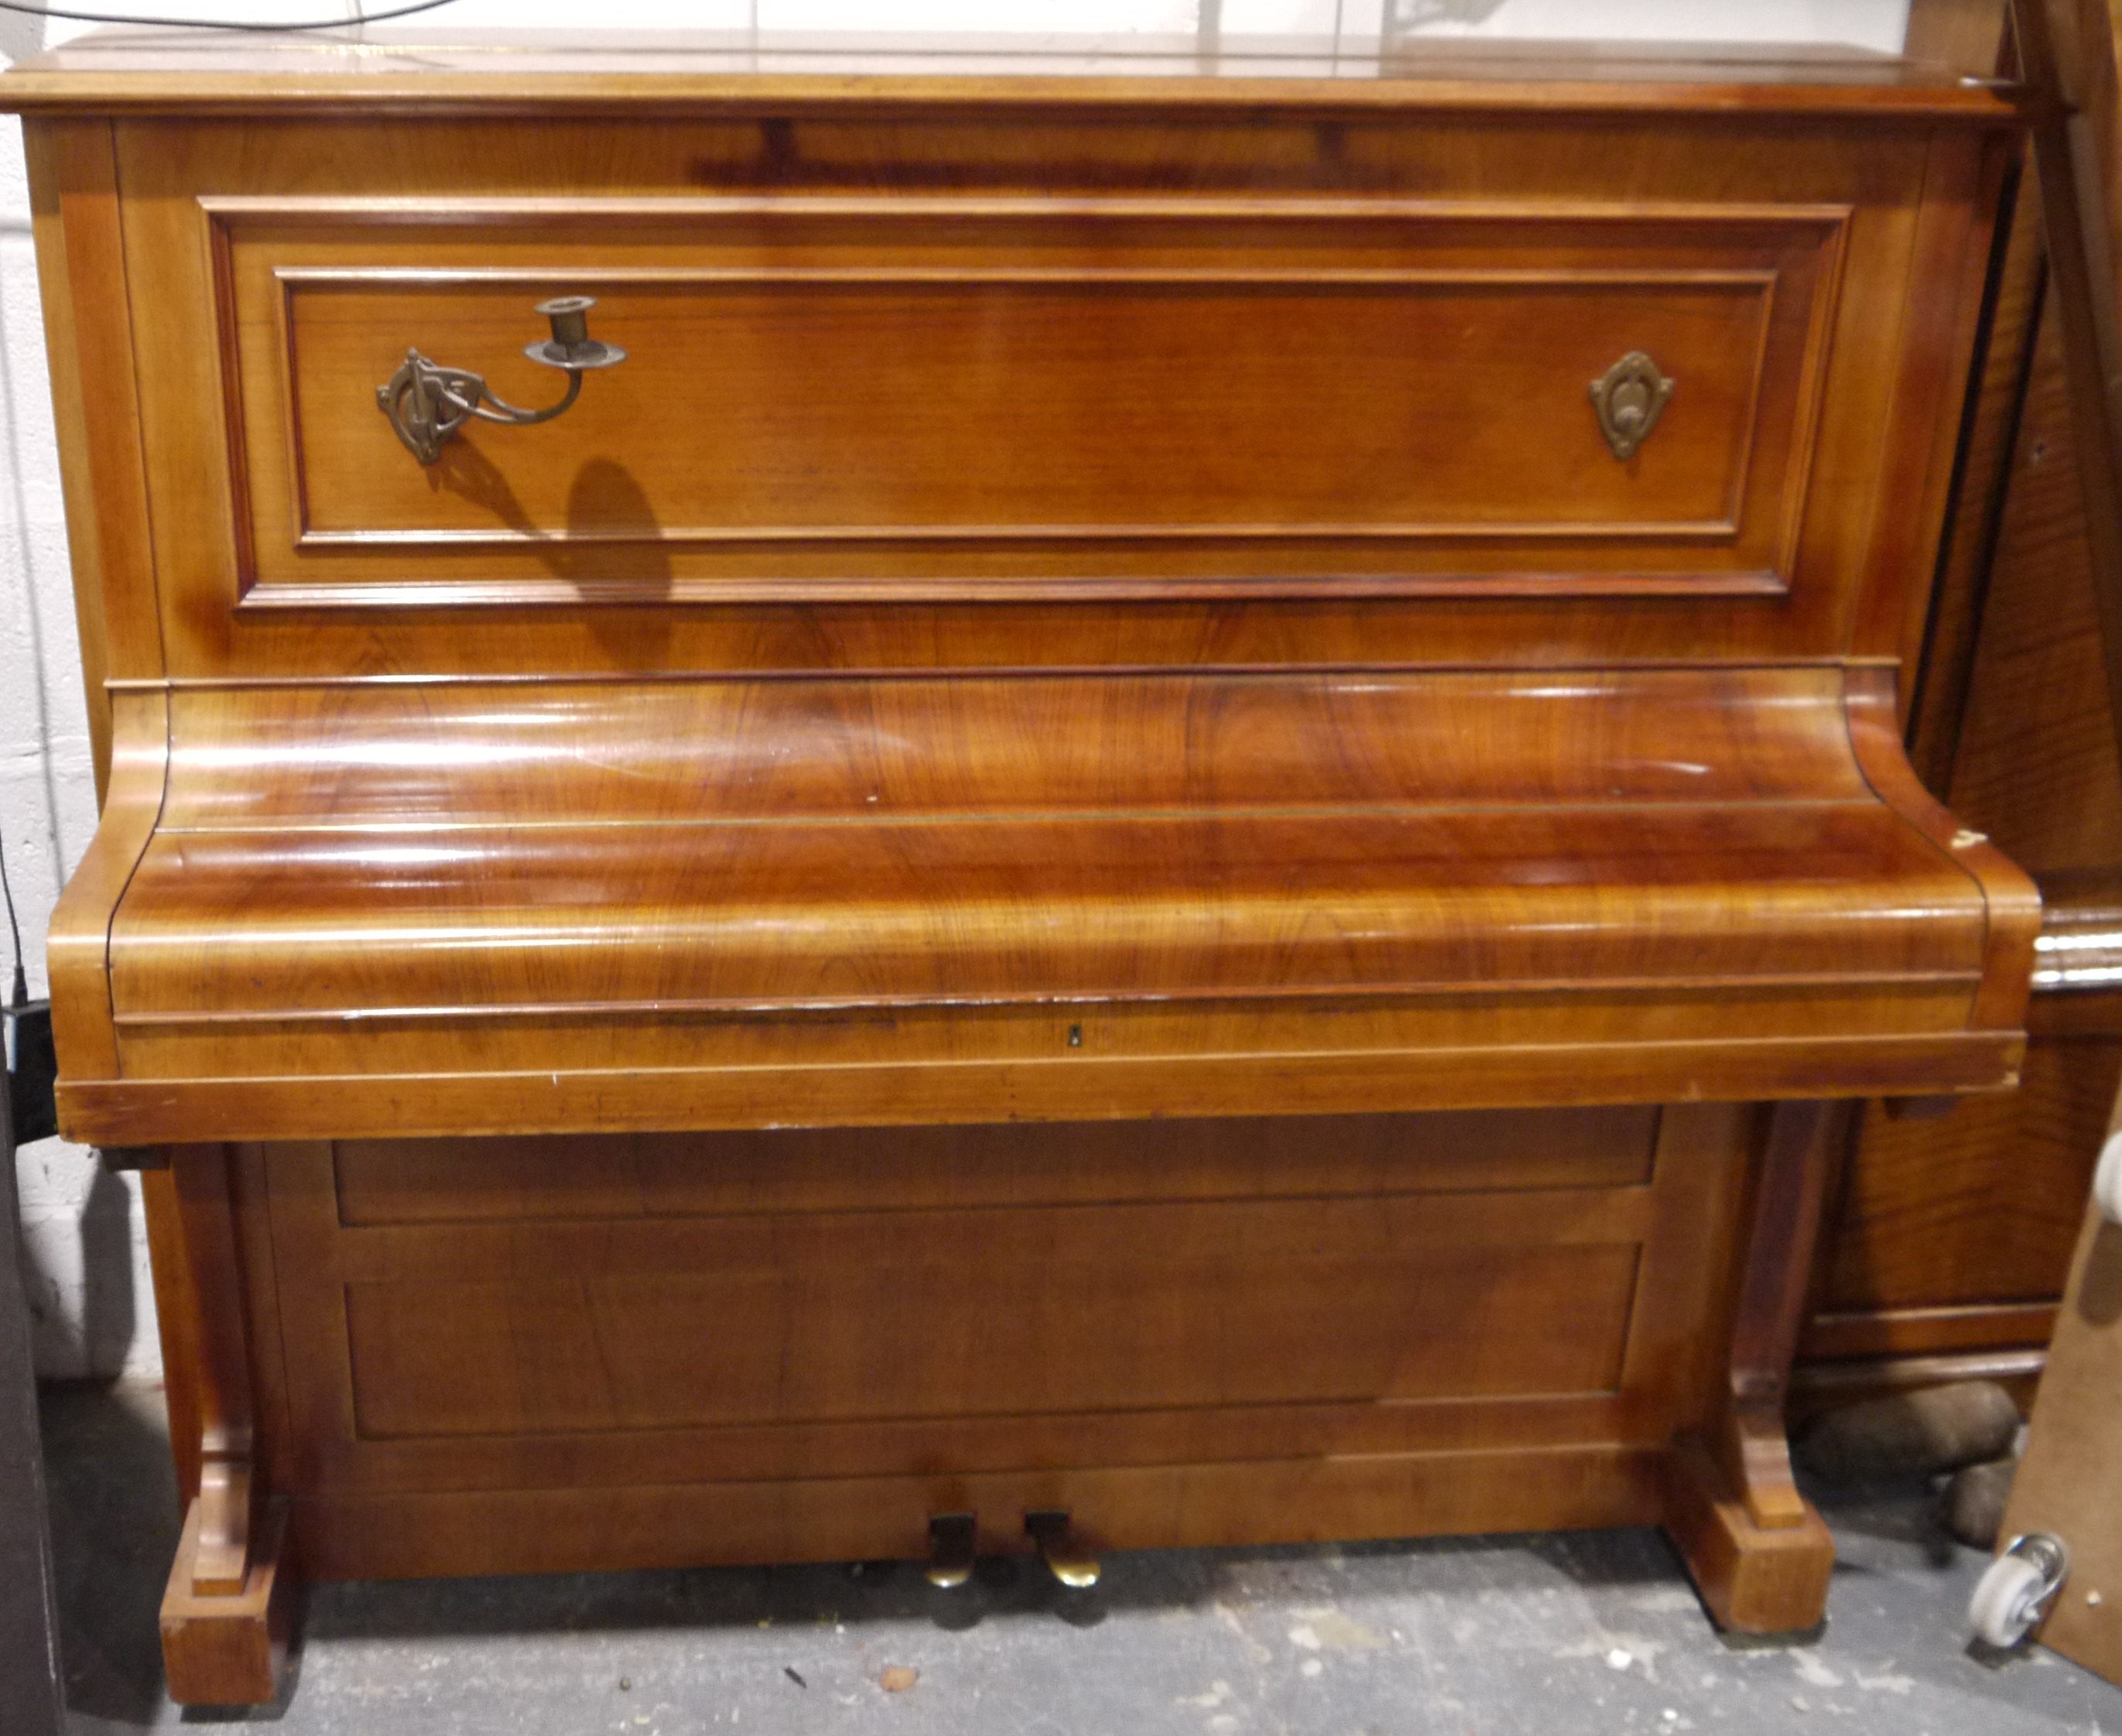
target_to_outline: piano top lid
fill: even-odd
[[[63,1090],[77,1138],[151,1139],[482,1130],[501,1093],[569,1082],[587,1097],[507,1121],[525,1130],[825,1118],[920,1121],[1400,1107],[1965,1088],[2006,1083],[2015,1066],[2039,905],[2029,882],[1922,793],[1901,758],[1883,676],[1821,667],[1745,670],[1104,674],[271,683],[124,692],[128,771],[53,929]],[[1362,1075],[1318,1101],[1273,1079],[1332,1065]],[[1072,1073],[1030,1088],[1018,1074],[1073,1054]],[[698,1093],[744,1086],[742,1109]]]
[[[258,115],[358,110],[436,114],[837,106],[884,104],[1275,109],[1602,111],[1858,115],[2009,125],[2024,119],[2024,92],[2008,83],[1965,78],[1937,65],[1842,46],[1439,40],[1360,44],[1312,37],[1079,36],[881,34],[485,32],[374,29],[281,35],[109,26],[21,62],[0,77],[0,111]]]

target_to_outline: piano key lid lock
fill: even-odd
[[[625,350],[589,336],[587,314],[596,303],[591,296],[562,296],[538,304],[535,311],[549,321],[550,338],[526,346],[524,353],[530,360],[566,372],[568,384],[560,400],[549,406],[535,409],[512,405],[493,392],[479,373],[434,362],[414,347],[389,381],[376,389],[377,403],[400,440],[423,466],[436,464],[446,444],[471,417],[511,426],[530,426],[554,419],[573,406],[580,393],[584,372],[618,365],[627,358]]]

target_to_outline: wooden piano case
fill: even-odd
[[[1922,632],[2000,180],[2017,146],[2013,96],[1891,61],[1315,61],[1293,46],[1194,57],[568,52],[92,38],[0,80],[26,124],[84,632],[110,733],[104,823],[53,928],[67,1130],[148,1162],[187,1527],[163,1621],[177,1698],[266,1696],[291,1579],[923,1555],[938,1515],[970,1514],[980,1547],[1021,1550],[1034,1512],[1108,1547],[1647,1523],[1669,1528],[1719,1621],[1769,1631],[1819,1620],[1832,1549],[1789,1481],[1780,1412],[1825,1177],[1851,1098],[1993,1091],[2016,1079],[2039,904],[2029,881],[1923,793],[1902,752],[1896,675]],[[629,352],[545,427],[469,425],[423,461],[377,402],[410,349],[536,407],[561,383],[522,357],[537,302],[591,294],[593,335]]]

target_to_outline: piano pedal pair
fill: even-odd
[[[1047,1509],[1026,1514],[1024,1525],[1044,1565],[1059,1583],[1072,1589],[1083,1589],[1096,1585],[1101,1572],[1098,1560],[1082,1548],[1073,1534],[1067,1510]],[[926,1575],[931,1584],[945,1589],[965,1585],[972,1577],[977,1552],[976,1516],[967,1512],[931,1516],[930,1551]]]

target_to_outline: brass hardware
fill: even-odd
[[[964,1586],[971,1578],[975,1561],[977,1537],[975,1515],[968,1513],[932,1515],[930,1521],[930,1556],[925,1575],[932,1584],[947,1589]]]
[[[415,349],[409,349],[404,363],[376,392],[378,404],[403,443],[424,466],[437,462],[444,447],[470,416],[507,425],[529,426],[554,419],[571,407],[579,394],[584,371],[615,366],[626,359],[625,351],[588,336],[586,312],[596,304],[593,297],[576,296],[548,300],[535,309],[549,320],[550,339],[525,346],[528,358],[567,372],[568,386],[559,403],[534,410],[511,405],[490,391],[481,375],[433,363]]]
[[[1074,1589],[1087,1589],[1096,1584],[1101,1574],[1099,1561],[1083,1549],[1073,1534],[1070,1516],[1067,1510],[1042,1510],[1025,1514],[1025,1530],[1032,1538],[1044,1564],[1063,1585]]]
[[[1589,389],[1601,432],[1617,460],[1625,461],[1633,456],[1653,429],[1674,391],[1676,381],[1663,375],[1653,360],[1643,352],[1632,351],[1616,362],[1601,379],[1592,382]]]

